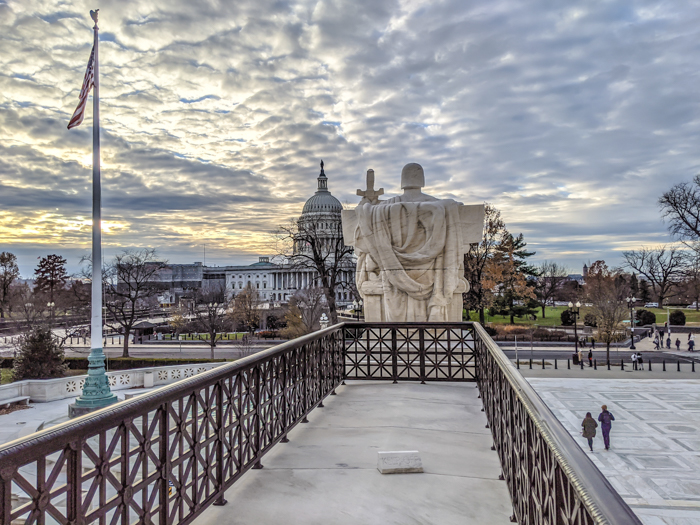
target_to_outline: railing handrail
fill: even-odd
[[[641,524],[641,522],[605,476],[595,465],[529,383],[517,370],[508,358],[479,323],[475,321],[474,326],[489,352],[503,373],[557,459],[578,493],[583,503],[597,522],[602,524],[609,523]],[[624,522],[620,519],[630,520]]]
[[[327,334],[342,329],[344,323],[339,323],[325,329],[317,331],[275,346],[178,382],[172,385],[167,385],[134,398],[104,408],[75,419],[68,421],[19,439],[0,445],[0,464],[7,466],[22,464],[29,458],[36,456],[43,450],[65,443],[70,443],[78,439],[88,430],[93,434],[113,427],[115,421],[135,418],[158,407],[164,403],[193,390],[193,388],[214,385],[217,381],[230,376],[257,363],[263,363],[300,345],[323,338]]]

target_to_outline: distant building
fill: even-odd
[[[160,304],[165,307],[178,304],[182,298],[189,298],[199,289],[212,289],[224,286],[229,297],[233,297],[248,285],[257,291],[262,302],[272,305],[285,303],[300,290],[321,285],[317,271],[293,268],[287,263],[278,264],[270,261],[270,256],[259,256],[258,262],[248,265],[235,265],[208,267],[199,262],[191,264],[170,264],[166,270],[161,272],[159,282],[163,283],[164,292],[159,298]],[[329,241],[339,232],[340,214],[342,206],[328,189],[328,180],[322,167],[317,180],[317,192],[306,201],[299,219],[301,223],[311,221],[324,226],[322,231],[327,231]],[[353,257],[341,273],[340,283],[336,290],[336,307],[344,308],[352,304],[354,298],[352,292],[355,281],[355,262]],[[308,248],[294,245],[295,254]]]

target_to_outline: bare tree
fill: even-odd
[[[234,323],[251,334],[260,326],[260,319],[261,315],[259,294],[249,282],[245,288],[234,297],[232,301],[232,307],[229,316]]]
[[[469,250],[464,257],[465,277],[469,283],[471,289],[465,295],[465,307],[479,311],[480,323],[484,324],[485,320],[484,310],[492,303],[492,295],[491,290],[484,286],[487,263],[492,258],[496,248],[507,233],[507,231],[499,210],[487,202],[485,208],[485,217],[482,241],[478,244],[471,245]]]
[[[159,276],[160,272],[167,267],[167,262],[158,260],[155,249],[143,249],[138,251],[125,251],[117,256],[104,268],[105,294],[105,303],[108,313],[107,324],[112,327],[119,327],[123,329],[124,335],[123,352],[122,357],[129,357],[129,337],[134,326],[137,322],[140,311],[155,305],[157,300],[157,294],[162,288]]]
[[[537,297],[540,303],[542,311],[542,317],[545,318],[546,305],[549,301],[553,301],[555,296],[567,279],[568,275],[568,269],[555,262],[545,261],[538,266],[538,274],[536,290]]]
[[[292,298],[289,304],[289,308],[285,316],[287,326],[283,331],[284,336],[291,339],[310,333],[320,327],[319,320],[325,308],[325,295],[323,289],[318,286],[298,291]]]
[[[691,183],[686,182],[677,184],[663,194],[659,201],[663,217],[668,221],[668,229],[674,235],[683,240],[700,241],[700,175],[696,175]]]
[[[339,212],[337,217],[333,216],[325,220],[304,219],[294,220],[284,226],[280,226],[276,235],[278,243],[278,255],[285,256],[293,269],[308,269],[314,271],[317,277],[317,285],[323,290],[332,324],[338,323],[335,294],[337,289],[347,289],[357,298],[357,293],[354,288],[354,284],[343,279],[353,265],[352,257],[353,247],[345,246]]]
[[[623,252],[623,256],[626,262],[626,266],[641,274],[651,283],[658,298],[659,306],[662,306],[665,299],[671,296],[671,291],[683,277],[687,267],[687,253],[683,250],[665,245],[661,245],[654,248],[648,248],[644,247],[640,250]]]
[[[20,275],[16,256],[9,252],[2,252],[0,255],[0,318],[4,318],[10,306],[12,289],[14,282],[18,279]]]
[[[225,289],[222,285],[221,287],[211,289],[204,291],[198,291],[195,297],[193,316],[194,316],[193,323],[198,332],[202,332],[208,334],[208,340],[210,347],[211,355],[211,359],[215,359],[214,350],[216,343],[221,337],[221,333],[227,330],[231,325],[230,317],[227,312],[228,308],[226,297]]]
[[[591,311],[596,317],[598,336],[606,345],[606,361],[610,361],[610,343],[614,341],[617,335],[623,328],[622,322],[626,317],[628,311],[626,301],[629,291],[629,283],[619,271],[609,269],[604,261],[597,261],[590,266],[585,286],[587,300],[592,306]]]

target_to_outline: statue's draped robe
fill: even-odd
[[[451,200],[439,200],[423,194],[421,202],[403,202],[401,196],[375,205],[368,203],[359,205],[356,210],[358,222],[355,232],[354,244],[358,258],[357,284],[361,294],[376,294],[382,297],[382,308],[384,320],[392,322],[401,321],[445,321],[449,319],[448,307],[453,299],[453,294],[465,292],[468,286],[463,276],[463,241],[460,226],[459,208],[461,204]]]

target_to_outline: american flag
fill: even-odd
[[[68,129],[71,129],[81,124],[83,120],[88,97],[90,91],[94,85],[94,47],[93,47],[87,67],[83,84],[79,98],[79,103],[68,125]]]

